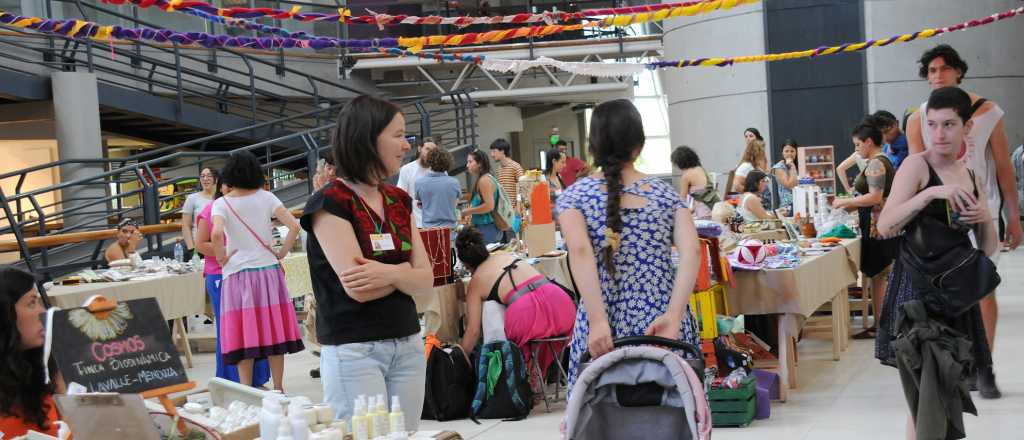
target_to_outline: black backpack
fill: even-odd
[[[427,362],[424,401],[422,419],[429,420],[445,421],[465,418],[469,416],[474,389],[476,382],[472,368],[465,358],[462,350],[458,345],[442,347],[435,345],[427,345],[430,352]]]
[[[529,382],[527,367],[522,354],[517,345],[508,341],[496,341],[484,345],[481,350],[478,365],[476,392],[472,402],[472,419],[503,419],[507,421],[522,420],[531,412],[533,400],[533,392]]]

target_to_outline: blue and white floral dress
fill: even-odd
[[[624,188],[623,193],[645,198],[647,204],[641,208],[622,208],[623,227],[619,249],[614,257],[615,275],[610,274],[599,262],[597,270],[606,311],[613,338],[643,335],[650,324],[667,311],[677,270],[672,259],[674,213],[677,208],[687,208],[686,204],[674,189],[655,177],[646,177]],[[588,177],[579,180],[558,198],[557,209],[559,213],[572,209],[580,211],[586,220],[588,233],[596,255],[607,245],[605,240],[607,194],[604,179]],[[570,391],[580,371],[579,359],[588,349],[589,322],[585,308],[582,304],[578,307],[570,352],[569,387]],[[681,326],[681,340],[699,345],[699,333],[694,319],[688,308]]]

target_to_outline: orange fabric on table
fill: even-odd
[[[530,197],[531,205],[531,224],[547,224],[553,222],[551,201],[548,184],[541,182],[534,185]]]
[[[4,433],[4,438],[13,438],[26,435],[29,429],[53,436],[57,435],[58,428],[55,422],[59,419],[55,404],[51,395],[47,395],[44,400],[44,406],[48,407],[47,416],[48,429],[44,429],[37,425],[29,422],[18,416],[14,416],[0,415],[0,432]]]

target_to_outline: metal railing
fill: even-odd
[[[132,218],[144,225],[160,224],[176,218],[181,212],[176,202],[194,189],[179,183],[195,181],[204,167],[216,166],[234,151],[251,151],[261,160],[271,190],[288,206],[298,206],[314,191],[311,178],[319,159],[329,148],[334,122],[327,122],[320,126],[277,136],[231,151],[203,151],[203,145],[238,133],[228,132],[121,158],[105,158],[62,160],[0,175],[0,181],[15,181],[15,194],[9,195],[0,190],[0,198],[6,222],[0,228],[0,235],[13,233],[23,263],[32,271],[51,277],[84,267],[94,267],[101,264],[105,240],[98,240],[88,251],[69,259],[53,255],[77,246],[80,252],[82,244],[63,245],[53,248],[31,249],[26,240],[30,234],[38,236],[109,229],[125,218]],[[445,94],[395,99],[407,117],[407,132],[419,139],[428,136],[436,137],[440,145],[455,152],[459,169],[465,166],[465,152],[476,145],[475,104],[466,91]],[[94,166],[98,172],[94,175],[34,189],[24,187],[32,173],[51,173],[69,166]],[[340,105],[288,117],[297,118],[335,117]],[[161,233],[147,237],[146,249],[157,252],[165,244]],[[260,123],[255,128],[282,124],[284,119]]]
[[[0,38],[0,45],[7,60],[1,68],[32,73],[32,68],[19,68],[10,61],[62,71],[84,71],[97,73],[100,81],[120,87],[174,99],[178,116],[187,103],[246,118],[252,123],[281,118],[339,102],[338,95],[364,93],[353,87],[294,69],[236,50],[224,48],[198,52],[183,48],[172,41],[165,45],[139,41],[127,44],[49,35],[41,38],[39,33],[7,28],[24,36]],[[162,27],[113,10],[79,0],[46,0],[47,9],[52,10],[52,4],[71,4],[85,17],[89,11],[117,18],[135,26]],[[317,121],[303,121],[294,128],[308,128],[319,125]],[[299,79],[289,82],[279,79],[287,75]]]

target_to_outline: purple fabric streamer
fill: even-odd
[[[171,42],[182,45],[200,45],[207,48],[238,47],[262,49],[301,48],[310,48],[317,50],[336,48],[385,48],[398,47],[398,38],[387,38],[367,40],[347,40],[329,37],[318,37],[307,39],[284,37],[258,37],[222,35],[203,32],[179,32],[167,29],[155,29],[146,27],[130,28],[114,25],[110,37],[123,40],[146,40],[161,43]],[[68,35],[81,20],[66,20],[43,19],[42,21],[31,24],[25,27],[40,32],[51,33],[78,39],[95,37],[101,28],[98,24],[89,22],[72,35]],[[11,24],[29,17],[3,13],[0,17],[0,23]]]

